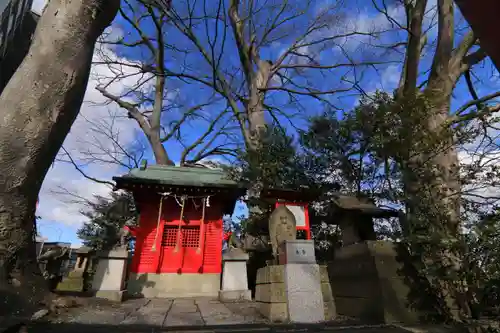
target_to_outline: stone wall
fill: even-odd
[[[287,298],[285,284],[285,266],[281,265],[273,265],[260,268],[257,272],[255,301],[258,302],[260,311],[264,316],[275,322],[286,322],[288,318]],[[325,320],[333,320],[336,315],[335,306],[330,285],[326,266],[320,266],[321,287],[323,296],[325,316]]]

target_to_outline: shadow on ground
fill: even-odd
[[[158,332],[213,332],[217,333],[234,332],[313,332],[347,332],[378,333],[401,333],[409,331],[396,327],[388,325],[370,326],[358,326],[360,325],[346,326],[345,324],[335,323],[307,324],[249,324],[227,325],[205,326],[179,326],[161,327],[149,325],[114,325],[63,323],[59,324],[47,323],[33,323],[28,326],[28,333],[43,333],[48,332],[58,333],[63,332],[80,333],[99,333],[120,332],[135,333]]]

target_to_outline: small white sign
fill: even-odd
[[[303,206],[295,205],[286,205],[286,206],[293,214],[296,220],[296,226],[299,227],[306,227],[306,221],[305,210]]]

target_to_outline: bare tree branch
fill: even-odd
[[[102,184],[108,185],[112,188],[116,185],[114,183],[110,181],[102,180],[92,177],[85,173],[81,168],[74,160],[69,153],[64,147],[61,147],[65,154],[65,157],[67,157],[69,161],[81,175],[90,180],[97,183]]]

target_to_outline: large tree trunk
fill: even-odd
[[[156,137],[148,137],[148,141],[149,141],[152,148],[154,157],[156,162],[156,164],[163,165],[168,165],[172,166],[176,164],[169,158],[169,157],[164,145],[163,144],[158,136],[154,136]]]
[[[455,143],[452,137],[448,136],[448,132],[441,133],[448,118],[450,98],[446,96],[435,98],[429,98],[432,109],[427,122],[427,136],[434,140],[434,136],[438,138],[428,151],[422,154],[417,154],[410,160],[404,173],[404,181],[407,200],[408,217],[410,222],[410,244],[414,253],[418,253],[426,266],[435,267],[447,267],[446,272],[452,276],[460,276],[462,267],[460,247],[451,246],[447,243],[440,244],[439,241],[445,239],[449,241],[459,242],[460,210],[461,204],[459,172],[459,162]],[[429,281],[441,295],[446,308],[442,314],[444,318],[458,320],[465,318],[470,318],[471,312],[466,298],[467,288],[461,279],[448,280],[431,272],[428,276]]]
[[[50,294],[37,266],[33,238],[33,224],[35,220],[35,205],[39,190],[46,174],[77,116],[84,97],[89,75],[94,46],[98,37],[114,18],[119,7],[119,0],[51,0],[38,24],[33,43],[28,54],[0,97],[0,285],[0,307],[11,312],[32,313],[41,299]]]
[[[437,0],[438,18],[438,29],[437,42],[426,87],[421,91],[416,91],[420,56],[422,49],[421,41],[425,41],[420,34],[425,5],[424,1],[408,2],[405,9],[411,16],[411,28],[404,70],[403,84],[397,96],[406,107],[410,108],[414,107],[420,119],[409,117],[410,121],[417,121],[414,125],[410,124],[409,133],[413,130],[414,144],[404,151],[412,154],[404,157],[403,166],[404,183],[407,201],[409,244],[417,258],[417,264],[423,264],[427,277],[445,302],[444,315],[448,320],[458,320],[471,317],[470,304],[474,304],[475,300],[467,287],[466,281],[463,276],[462,258],[464,249],[460,234],[461,185],[459,175],[459,163],[457,151],[457,140],[450,125],[450,103],[453,90],[461,75],[484,58],[484,54],[481,50],[469,52],[478,38],[472,33],[465,34],[459,44],[455,45],[453,0]],[[432,270],[438,267],[445,268],[444,272]],[[422,115],[418,108],[425,111]]]

